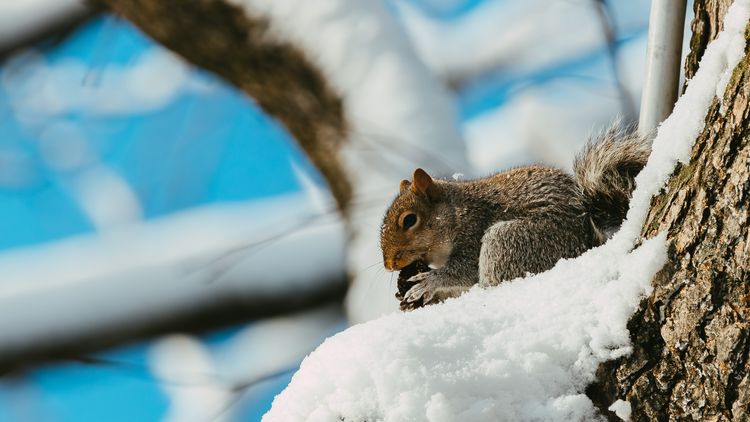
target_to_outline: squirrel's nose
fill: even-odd
[[[384,265],[386,269],[386,270],[391,271],[391,272],[396,270],[397,268],[397,262],[401,257],[402,253],[399,251],[394,254],[394,255],[387,257],[384,256]]]
[[[384,267],[389,271],[395,271],[399,270],[404,266],[400,264],[403,253],[402,251],[396,251],[392,256],[386,257],[384,255]]]

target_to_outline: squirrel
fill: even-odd
[[[396,295],[402,302],[401,309],[408,309],[458,296],[476,284],[486,287],[526,275],[546,271],[562,258],[573,258],[602,243],[620,226],[627,212],[635,177],[645,165],[650,152],[650,142],[630,129],[623,129],[616,125],[590,140],[574,161],[574,175],[569,174],[557,168],[541,165],[523,166],[475,180],[458,181],[436,179],[420,168],[414,171],[412,181],[401,180],[398,194],[385,214],[380,233],[380,242],[386,271],[400,271],[419,263],[428,265],[432,270],[418,273],[407,279],[411,286],[406,293]]]

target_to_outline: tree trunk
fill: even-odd
[[[654,277],[652,296],[645,300],[628,324],[634,349],[630,356],[602,365],[592,398],[603,408],[619,398],[630,402],[633,420],[670,420],[733,421],[750,420],[750,330],[750,214],[748,209],[750,196],[750,126],[748,100],[750,96],[750,56],[746,47],[746,54],[735,70],[724,94],[724,113],[715,99],[707,114],[705,128],[693,147],[689,164],[677,167],[663,193],[654,199],[642,235],[646,238],[667,230],[670,243],[668,264]],[[720,31],[720,22],[732,0],[696,0],[690,54],[686,60],[686,75],[693,76],[707,43]]]
[[[99,0],[136,25],[155,40],[199,66],[218,74],[254,98],[265,111],[279,120],[286,127],[327,181],[340,209],[344,210],[351,195],[351,187],[338,159],[339,151],[347,135],[341,96],[330,87],[323,74],[299,48],[274,36],[266,19],[248,16],[244,10],[226,0]]]

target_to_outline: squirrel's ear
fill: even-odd
[[[402,193],[411,186],[411,182],[408,180],[405,179],[400,182],[399,190],[401,194]]]
[[[413,177],[413,183],[410,187],[417,193],[423,194],[431,197],[435,192],[435,185],[433,180],[430,175],[421,168],[417,168],[414,172]]]

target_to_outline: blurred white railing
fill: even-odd
[[[642,135],[650,135],[667,116],[669,116],[678,97],[682,47],[686,9],[686,0],[652,0],[649,25],[646,73],[642,94],[639,123],[639,130]]]

